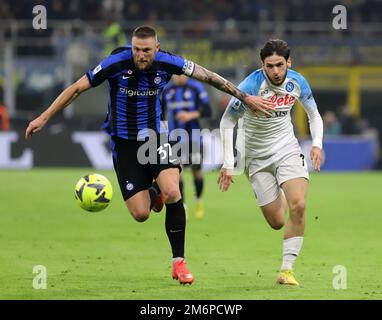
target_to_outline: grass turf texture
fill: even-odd
[[[189,214],[186,243],[187,264],[197,280],[192,286],[181,286],[171,278],[171,253],[164,226],[165,213],[154,214],[143,224],[135,222],[125,208],[114,173],[110,171],[99,171],[111,180],[114,190],[114,198],[109,208],[99,213],[88,213],[79,208],[74,199],[74,186],[80,176],[93,171],[84,169],[45,169],[28,171],[1,171],[0,198],[0,256],[0,299],[231,299],[382,299],[382,281],[379,277],[382,255],[380,248],[382,238],[381,185],[382,175],[377,173],[347,174],[312,174],[308,197],[305,240],[302,252],[295,265],[296,277],[302,286],[297,288],[276,285],[275,281],[281,262],[283,229],[279,231],[272,230],[266,223],[255,201],[249,184],[243,176],[235,177],[235,183],[227,193],[219,193],[216,183],[218,172],[206,173],[204,202],[206,214],[201,222],[193,217],[193,183],[188,171],[184,176]],[[47,269],[47,290],[37,290],[32,287],[33,276],[32,270],[35,265],[44,265]],[[335,275],[332,268],[341,264],[347,269],[347,290],[334,290],[332,283]]]

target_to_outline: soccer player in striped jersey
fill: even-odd
[[[202,117],[211,117],[211,111],[208,94],[203,85],[199,82],[182,75],[178,76],[174,75],[171,82],[167,85],[162,94],[162,98],[163,112],[168,124],[168,128],[171,140],[175,140],[185,146],[180,146],[180,151],[184,151],[181,156],[184,167],[190,166],[192,172],[195,190],[196,202],[195,212],[195,217],[200,220],[204,215],[204,210],[202,202],[202,197],[204,181],[202,169],[202,137],[200,133],[200,127],[198,119]],[[184,185],[182,177],[180,180],[180,189],[183,201],[185,204]]]
[[[220,188],[223,192],[227,190],[232,182],[234,165],[232,129],[239,120],[240,127],[244,130],[245,152],[245,172],[252,186],[254,194],[265,218],[272,228],[279,229],[285,225],[285,212],[289,207],[289,217],[284,231],[283,254],[282,265],[276,282],[283,284],[298,285],[293,272],[293,265],[303,244],[305,207],[309,176],[305,159],[294,133],[290,112],[296,101],[299,100],[308,116],[313,141],[310,156],[315,170],[320,170],[323,129],[322,120],[308,83],[298,72],[291,70],[290,50],[286,42],[281,40],[269,40],[261,50],[260,54],[263,65],[261,69],[253,72],[239,85],[240,89],[249,94],[260,95],[269,99],[276,105],[270,116],[252,111],[239,100],[232,98],[221,120],[220,125],[224,151],[224,161],[218,181]]]
[[[266,110],[271,108],[272,103],[261,97],[251,96],[240,90],[231,83],[218,75],[182,57],[161,50],[154,28],[147,26],[140,26],[133,31],[131,45],[115,49],[109,56],[63,91],[41,115],[29,123],[25,133],[26,138],[40,131],[51,117],[74,101],[81,93],[102,83],[107,79],[109,87],[108,112],[103,128],[111,137],[111,146],[114,166],[124,200],[129,211],[136,221],[143,222],[149,217],[153,204],[157,202],[159,189],[166,205],[166,214],[165,225],[172,251],[173,259],[172,276],[182,284],[192,283],[194,278],[187,268],[184,258],[184,247],[186,218],[179,188],[180,165],[177,159],[172,158],[171,145],[167,142],[161,143],[163,134],[167,133],[160,128],[161,110],[160,95],[173,74],[184,74],[200,81],[205,82],[224,92],[231,94],[247,105],[255,110]],[[149,159],[142,154],[148,144],[149,146]],[[160,189],[151,187],[154,178]]]

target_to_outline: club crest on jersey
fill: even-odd
[[[285,88],[287,92],[291,92],[293,91],[295,86],[294,85],[292,82],[288,82],[285,87]]]
[[[156,84],[160,84],[162,80],[160,76],[158,76],[154,78],[154,83]]]

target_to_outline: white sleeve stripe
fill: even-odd
[[[183,68],[183,73],[187,76],[191,77],[193,73],[195,68],[195,64],[193,62],[186,59],[185,58],[185,62]]]

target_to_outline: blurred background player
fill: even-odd
[[[211,111],[208,94],[203,85],[199,82],[182,75],[178,76],[174,75],[171,82],[165,88],[162,95],[162,103],[164,115],[168,123],[168,127],[170,134],[170,140],[172,135],[176,136],[181,144],[185,144],[186,148],[180,150],[187,150],[186,154],[182,154],[182,161],[185,167],[191,166],[191,168],[195,190],[196,204],[194,213],[196,218],[201,219],[204,215],[204,209],[202,199],[204,181],[202,167],[202,152],[203,148],[199,120],[202,117],[211,117]],[[185,203],[184,181],[181,177],[180,182],[180,189],[183,201]]]
[[[240,118],[242,118],[245,138],[245,166],[246,174],[252,186],[254,194],[265,218],[271,227],[277,230],[282,228],[285,223],[285,213],[289,207],[289,217],[284,231],[283,254],[282,265],[276,282],[280,284],[298,285],[293,272],[293,265],[302,248],[305,225],[305,206],[308,187],[309,175],[305,159],[294,133],[290,113],[296,101],[299,100],[308,116],[311,135],[313,140],[310,155],[315,170],[320,171],[323,130],[323,123],[308,83],[300,74],[295,71],[291,70],[290,50],[286,42],[282,40],[269,40],[260,51],[263,67],[253,72],[239,85],[240,89],[250,94],[258,94],[269,99],[276,104],[271,116],[254,113],[245,106],[235,99],[231,99],[221,121],[221,134],[223,142],[224,161],[218,181],[220,188],[223,192],[227,190],[232,182],[232,171],[234,167],[233,146],[233,129]]]

